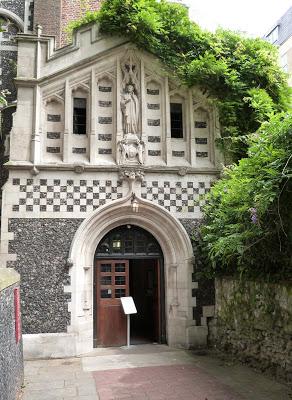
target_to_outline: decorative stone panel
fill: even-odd
[[[84,213],[91,212],[107,202],[118,199],[122,197],[122,183],[118,181],[106,180],[96,180],[90,181],[84,180],[74,181],[69,179],[65,180],[55,179],[21,179],[15,178],[12,182],[18,192],[19,198],[18,202],[12,206],[12,211],[17,212],[21,212],[36,213],[43,212]]]
[[[57,115],[49,114],[47,116],[47,121],[54,122],[60,122],[61,120],[61,115]]]
[[[149,200],[165,208],[172,213],[201,213],[201,208],[205,203],[205,194],[210,191],[210,186],[209,182],[196,182],[188,181],[190,182],[174,181],[144,181],[142,184],[142,189],[141,194],[142,198]]]
[[[148,126],[160,126],[160,119],[148,119],[147,122]]]
[[[161,156],[161,151],[159,150],[148,150],[148,155],[151,156]]]
[[[47,139],[60,139],[61,137],[61,133],[59,132],[47,132]]]
[[[201,158],[207,158],[208,156],[208,152],[196,152],[196,157]]]
[[[195,138],[195,142],[196,144],[207,145],[208,143],[208,138]]]
[[[175,157],[184,157],[185,153],[184,151],[172,151],[172,156]]]
[[[148,142],[151,143],[159,143],[161,142],[161,138],[158,136],[148,136]]]

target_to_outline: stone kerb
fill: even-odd
[[[90,351],[93,339],[92,335],[93,317],[92,309],[93,287],[93,266],[95,250],[99,242],[108,232],[117,227],[126,224],[136,225],[146,230],[154,236],[160,244],[164,257],[166,292],[166,310],[170,310],[166,316],[168,345],[188,347],[186,329],[192,319],[191,308],[189,301],[188,284],[192,266],[193,252],[190,240],[184,228],[177,219],[172,216],[167,210],[146,200],[136,197],[139,209],[137,213],[133,208],[130,194],[125,198],[115,201],[100,208],[82,223],[75,235],[70,252],[72,292],[71,315],[71,321],[70,332],[75,332],[82,342],[79,349]],[[81,338],[86,337],[87,345]],[[77,342],[77,354],[79,353]],[[87,328],[87,333],[83,330]]]

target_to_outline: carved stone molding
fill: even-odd
[[[126,168],[124,169],[120,169],[119,174],[119,179],[122,180],[143,181],[145,175],[143,170],[139,169],[132,169]]]
[[[68,258],[66,262],[66,264],[68,268],[72,268],[74,264],[74,261],[70,258]]]
[[[180,176],[185,176],[188,172],[188,168],[184,167],[183,167],[179,169],[178,174]]]
[[[84,172],[85,166],[82,164],[75,164],[74,167],[74,171],[75,173],[80,174]]]
[[[38,175],[40,171],[39,170],[35,165],[31,170],[30,173],[31,171],[31,175],[36,176]]]

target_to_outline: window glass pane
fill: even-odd
[[[100,244],[97,250],[98,253],[110,253],[110,249],[109,242],[110,241],[106,240]]]
[[[101,285],[111,285],[111,276],[102,276],[101,279]]]
[[[272,44],[274,44],[278,39],[279,28],[278,26],[272,30],[267,37],[268,41]]]
[[[180,103],[172,103],[170,104],[171,124],[171,137],[174,138],[183,138],[183,115],[182,104]]]
[[[152,242],[154,243],[149,243],[147,247],[147,253],[159,253],[159,249],[156,243]]]
[[[122,249],[122,240],[121,235],[115,235],[115,237],[113,237],[112,244],[112,251],[115,253],[121,253]]]
[[[115,298],[125,297],[126,293],[126,289],[118,288],[119,289],[115,289]]]
[[[112,289],[102,289],[100,292],[100,297],[103,298],[111,298],[112,291],[110,290]]]
[[[86,113],[86,99],[84,98],[74,98],[73,101],[73,133],[76,134],[86,134],[86,118],[87,120]]]
[[[101,264],[101,272],[111,272],[111,264]]]
[[[133,240],[131,239],[125,239],[125,253],[133,253]]]
[[[124,276],[116,276],[115,279],[115,285],[125,285],[126,283],[126,277]]]
[[[115,264],[115,272],[125,272],[125,264],[121,263],[117,264]]]

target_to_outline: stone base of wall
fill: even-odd
[[[270,373],[277,378],[288,382],[292,382],[292,283],[281,284],[269,284],[257,282],[248,282],[242,283],[228,279],[216,280],[216,318],[210,329],[210,338],[213,345],[220,351],[234,355],[236,359],[244,362],[264,372]]]
[[[75,334],[65,333],[53,333],[49,334],[29,334],[23,335],[24,360],[40,359],[63,358],[76,356],[76,347],[75,343],[76,341]]]

